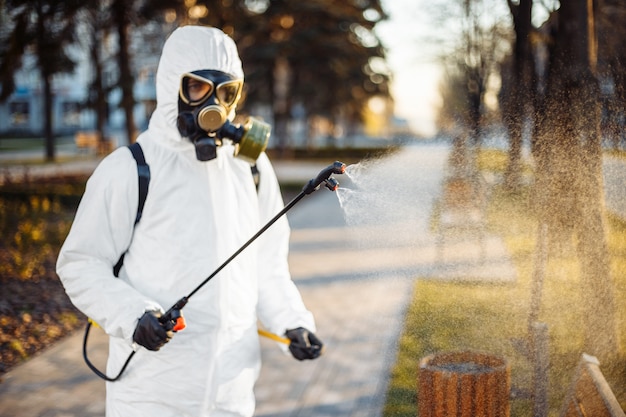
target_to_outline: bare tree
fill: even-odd
[[[96,131],[99,137],[100,143],[105,140],[104,133],[108,118],[108,107],[107,96],[109,92],[109,88],[105,85],[103,73],[104,72],[103,41],[106,35],[110,19],[106,5],[101,2],[91,2],[85,5],[82,15],[82,23],[79,28],[80,32],[79,39],[84,48],[88,53],[92,66],[92,76],[90,84],[88,88],[87,105],[95,110],[96,118]]]
[[[574,235],[581,268],[581,279],[585,310],[584,319],[585,351],[608,361],[618,350],[614,289],[610,274],[609,254],[605,234],[605,222],[603,210],[603,182],[601,168],[601,160],[599,84],[596,75],[597,45],[595,36],[593,3],[587,0],[570,0],[562,3],[554,22],[545,97],[537,127],[537,203],[542,221],[549,225],[552,243],[562,242]]]
[[[626,29],[623,24],[626,19],[626,3],[621,0],[599,0],[597,16],[598,38],[598,74],[601,81],[601,96],[603,107],[601,126],[602,133],[606,141],[616,150],[624,145],[626,122],[626,44],[624,40],[626,36]]]
[[[507,0],[512,17],[515,34],[515,39],[510,66],[507,71],[502,71],[503,87],[500,102],[502,110],[502,118],[509,134],[509,142],[508,165],[505,174],[505,185],[511,190],[516,190],[521,184],[521,164],[524,123],[532,117],[535,87],[534,72],[534,60],[531,48],[531,34],[533,29],[531,20],[533,0],[520,0],[517,4],[511,0]]]
[[[450,25],[446,21],[452,20],[461,29],[456,35],[456,49],[443,51],[441,59],[450,79],[457,86],[445,93],[443,107],[448,114],[439,121],[454,120],[456,129],[463,130],[470,139],[469,143],[474,146],[480,145],[482,138],[482,128],[487,110],[485,104],[485,96],[490,78],[498,73],[498,68],[509,48],[510,40],[510,28],[498,13],[490,13],[495,3],[487,0],[457,0],[450,3],[451,7],[446,8],[447,15],[441,18],[443,27]]]
[[[122,99],[121,106],[125,115],[125,128],[129,143],[135,142],[137,134],[134,118],[134,109],[135,101],[133,92],[134,82],[133,73],[131,69],[131,57],[129,51],[129,32],[131,29],[131,18],[133,10],[132,7],[134,2],[127,2],[123,0],[113,0],[111,7],[112,20],[117,32],[118,38],[118,55],[119,77],[118,83],[122,91]]]

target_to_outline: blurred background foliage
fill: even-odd
[[[58,251],[68,232],[74,215],[76,202],[84,190],[84,179],[72,179],[57,180],[47,185],[45,181],[28,184],[3,184],[0,193],[0,298],[0,374],[84,324],[82,316],[69,301],[55,272],[55,267]]]
[[[159,57],[162,44],[171,31],[180,25],[195,24],[219,27],[237,42],[246,75],[245,98],[241,112],[268,107],[280,148],[286,146],[287,123],[297,112],[306,114],[309,121],[322,117],[329,126],[328,130],[333,136],[339,118],[350,127],[361,123],[368,100],[375,96],[389,101],[390,74],[385,65],[385,50],[373,29],[376,24],[386,18],[379,0],[340,1],[326,0],[297,1],[291,0],[134,0],[71,1],[55,0],[4,0],[0,5],[0,100],[6,100],[15,90],[15,74],[22,66],[27,53],[34,54],[43,84],[44,94],[51,103],[53,77],[57,74],[71,72],[77,64],[71,48],[80,48],[90,56],[93,74],[90,97],[86,104],[96,110],[98,118],[96,129],[102,133],[107,122],[106,98],[112,89],[119,88],[122,92],[120,106],[125,112],[127,137],[132,141],[136,136],[133,88],[137,77],[132,64],[141,54]],[[119,69],[116,79],[107,81],[104,72],[108,60],[113,60]],[[115,42],[116,53],[107,57],[102,50]],[[53,137],[51,122],[46,123],[44,138]],[[48,149],[50,159],[54,159],[54,146]]]

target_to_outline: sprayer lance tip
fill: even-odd
[[[338,181],[333,178],[329,178],[325,180],[325,186],[331,191],[336,191],[339,185]]]
[[[346,166],[344,163],[337,161],[333,163],[333,173],[338,174],[344,174],[345,172]]]

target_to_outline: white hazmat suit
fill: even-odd
[[[165,43],[157,72],[157,106],[147,130],[138,137],[151,171],[151,182],[141,221],[134,227],[138,201],[138,184],[136,163],[127,147],[117,149],[101,162],[89,180],[70,232],[60,252],[56,269],[72,302],[102,327],[110,337],[107,375],[116,375],[132,350],[134,329],[145,311],[166,310],[196,287],[268,221],[284,207],[277,181],[267,156],[262,153],[257,162],[261,179],[256,190],[249,163],[233,157],[233,146],[228,143],[218,148],[217,158],[207,162],[197,161],[193,144],[179,134],[176,126],[179,82],[183,73],[205,69],[214,69],[243,78],[242,66],[234,42],[218,29],[192,26],[176,29]],[[315,332],[314,322],[290,276],[287,264],[289,229],[284,216],[189,300],[183,311],[188,326],[157,352],[140,348],[120,380],[107,383],[106,413],[108,417],[252,416],[254,409],[253,386],[260,370],[260,351],[257,330],[257,319],[270,331],[281,335],[288,329],[303,327]],[[124,264],[118,279],[113,276],[112,267],[126,250]]]

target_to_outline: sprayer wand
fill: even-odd
[[[186,327],[181,309],[187,304],[188,300],[252,243],[305,196],[310,194],[317,190],[323,182],[330,191],[335,191],[338,187],[338,182],[330,176],[333,174],[343,174],[345,171],[345,164],[341,162],[336,161],[321,171],[316,178],[312,179],[303,187],[302,191],[253,236],[236,251],[212,273],[194,289],[187,295],[178,300],[159,320],[167,330],[179,331]]]
[[[333,174],[344,174],[346,166],[344,163],[336,161],[321,171],[316,178],[312,179],[305,185],[300,193],[294,198],[278,213],[213,272],[188,294],[180,299],[161,316],[159,320],[168,331],[171,330],[175,332],[183,330],[186,326],[182,312],[182,310],[188,302],[191,297],[196,293],[252,243],[305,196],[310,194],[318,189],[323,182],[328,190],[335,191],[338,187],[338,182],[330,176]],[[92,371],[101,378],[111,382],[116,381],[120,378],[136,351],[131,352],[117,376],[113,377],[109,377],[94,366],[87,360],[86,345],[88,332],[86,333],[83,345],[83,355],[87,364]],[[279,340],[284,343],[283,339]]]

